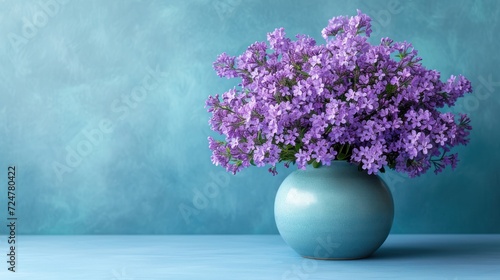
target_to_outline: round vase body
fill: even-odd
[[[282,183],[276,195],[274,212],[277,227],[284,241],[298,253],[304,257],[318,259],[355,259],[368,257],[380,247],[388,236],[392,225],[394,213],[394,206],[391,194],[385,183],[377,176],[358,171],[358,167],[343,161],[333,161],[331,166],[325,166],[318,168],[309,167],[305,170],[297,170],[291,173]]]

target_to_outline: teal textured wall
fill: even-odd
[[[239,54],[252,42],[265,40],[266,33],[283,26],[290,37],[298,33],[311,35],[321,42],[320,31],[331,17],[339,15],[354,15],[359,8],[373,18],[372,43],[384,36],[412,42],[423,58],[424,66],[440,70],[444,77],[454,74],[462,74],[471,79],[475,92],[459,102],[453,112],[465,112],[471,115],[473,128],[470,145],[458,150],[461,161],[455,171],[448,170],[437,176],[431,172],[414,180],[392,173],[384,175],[393,193],[396,209],[393,233],[500,233],[500,123],[500,78],[499,65],[500,1],[444,1],[422,0],[359,1],[221,0],[159,1],[37,0],[33,1],[0,1],[0,171],[0,184],[6,188],[7,166],[17,166],[17,201],[18,231],[23,234],[160,234],[277,233],[273,216],[274,196],[281,181],[291,170],[279,167],[279,175],[274,177],[264,169],[248,169],[234,176],[211,164],[206,138],[210,134],[203,102],[208,95],[223,92],[233,85],[233,81],[218,79],[211,65],[219,53]],[[6,190],[0,192],[0,218],[5,221],[7,197]]]

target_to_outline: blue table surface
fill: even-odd
[[[2,261],[0,279],[52,280],[61,279],[69,280],[78,279],[92,280],[96,279],[117,280],[162,279],[229,279],[233,280],[246,279],[292,279],[296,280],[315,279],[492,279],[500,279],[500,235],[390,235],[382,247],[370,258],[359,260],[330,261],[306,259],[299,256],[285,244],[279,235],[208,235],[116,236],[17,236],[16,273],[8,272],[6,261]],[[6,260],[7,248],[6,237],[1,236],[0,251]]]

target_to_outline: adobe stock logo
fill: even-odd
[[[371,23],[372,25],[372,32],[370,36],[373,38],[378,38],[382,29],[390,25],[390,23],[392,20],[392,16],[398,14],[402,12],[404,8],[399,0],[391,0],[385,3],[387,4],[383,8],[375,12],[369,10],[365,12],[370,15],[372,19]]]
[[[36,5],[36,10],[31,17],[22,17],[22,24],[20,33],[11,32],[6,35],[13,49],[18,52],[32,39],[38,34],[39,30],[45,27],[48,23],[50,18],[53,18],[59,13],[63,6],[69,2],[69,0],[43,0],[38,2],[38,5]]]
[[[309,277],[317,271],[318,267],[318,259],[325,259],[339,248],[341,244],[332,238],[331,234],[324,236],[319,236],[315,239],[317,243],[312,258],[303,257],[301,261],[300,265],[292,265],[291,269],[285,271],[282,275],[282,280],[304,280],[309,279]]]
[[[148,66],[146,69],[147,74],[143,78],[140,85],[133,87],[129,94],[124,94],[115,99],[111,102],[108,116],[102,118],[97,123],[84,127],[70,142],[65,148],[65,156],[63,161],[53,161],[52,168],[60,183],[63,179],[63,175],[72,172],[81,165],[85,158],[92,154],[96,148],[103,142],[105,135],[112,133],[115,125],[126,118],[132,110],[136,109],[140,103],[144,101],[147,97],[149,92],[158,88],[162,79],[167,76],[167,72],[161,72],[158,65],[155,70]]]
[[[237,7],[241,4],[242,0],[221,0],[217,1],[211,2],[221,20],[224,20],[236,14]]]
[[[209,176],[213,179],[205,185],[202,190],[195,188],[193,191],[192,206],[181,203],[179,204],[178,208],[186,224],[190,224],[191,218],[196,215],[200,214],[200,211],[206,209],[209,205],[211,200],[212,200],[219,196],[222,188],[228,187],[230,181],[230,177],[228,173],[220,170],[217,174],[210,172]]]
[[[473,94],[469,95],[462,101],[464,103],[457,102],[455,105],[454,110],[458,112],[464,112],[471,113],[477,111],[480,107],[481,102],[488,100],[494,93],[495,95],[496,88],[500,87],[500,80],[494,81],[493,80],[492,74],[489,74],[487,78],[479,74],[478,79],[480,83],[475,89],[473,86]]]
[[[112,270],[113,278],[110,280],[135,280],[136,278],[129,275],[125,267],[122,267],[119,271],[117,270]]]

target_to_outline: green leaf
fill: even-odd
[[[344,160],[348,159],[351,155],[351,148],[349,143],[346,143],[341,146],[339,152],[338,150],[337,159],[340,160]]]
[[[391,97],[393,96],[396,91],[397,87],[396,86],[391,84],[387,84],[386,86],[386,90],[385,90],[388,96]]]

